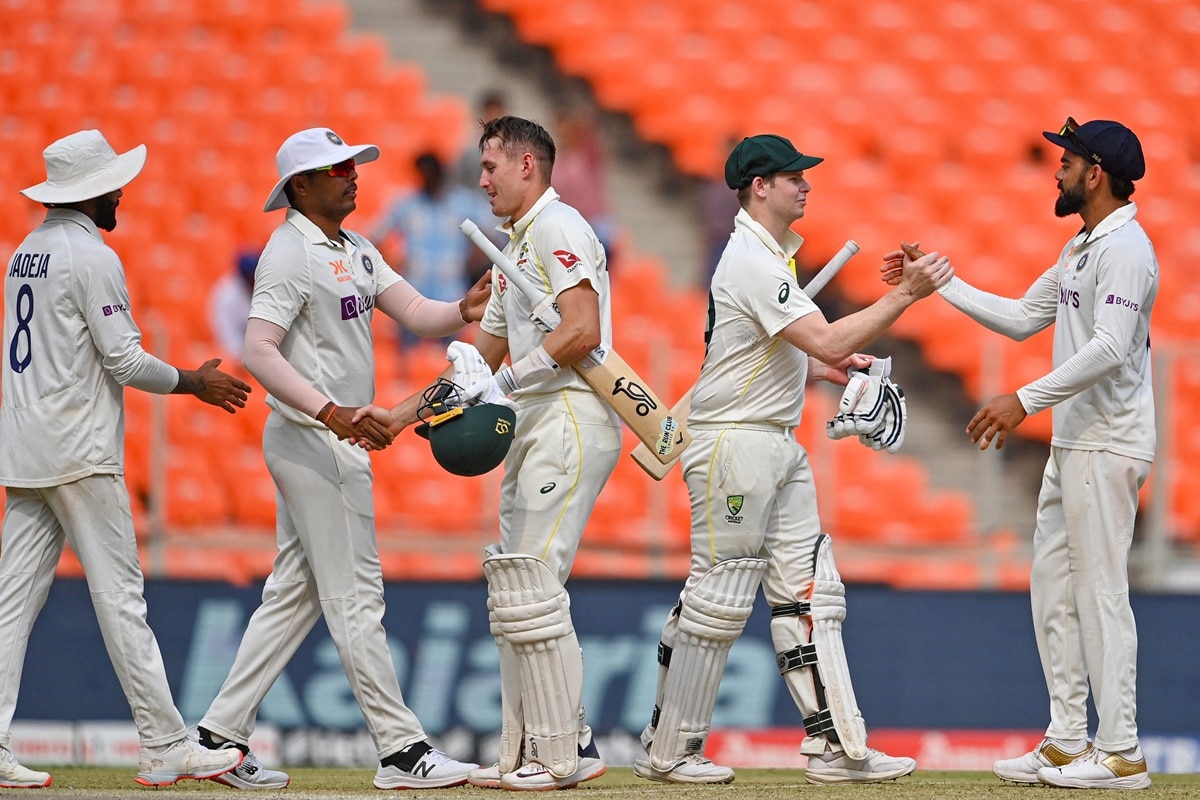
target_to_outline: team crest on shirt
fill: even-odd
[[[743,506],[744,500],[744,495],[732,495],[726,497],[726,505],[729,512],[725,517],[726,522],[734,524],[740,524],[743,518],[739,515]]]
[[[371,260],[370,256],[364,255],[361,260],[362,265],[367,274],[373,274],[374,270],[372,259]]]
[[[567,272],[571,271],[582,261],[579,257],[573,253],[567,250],[557,250],[552,253],[563,265]]]
[[[1075,268],[1075,272],[1078,273],[1082,271],[1086,264],[1089,258],[1090,253],[1084,253],[1076,264]]]
[[[344,146],[344,141],[337,134],[330,130],[327,130],[325,133],[326,137],[330,142],[336,146]]]

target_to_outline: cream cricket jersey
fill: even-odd
[[[511,239],[504,251],[533,284],[554,297],[586,279],[599,296],[602,344],[610,346],[612,341],[611,302],[605,252],[589,223],[573,207],[561,202],[554,189],[548,189],[521,219],[500,227]],[[528,318],[535,304],[511,287],[499,271],[494,269],[493,294],[481,322],[481,328],[488,333],[507,339],[512,361],[520,360],[542,344],[546,335]],[[575,369],[563,369],[551,379],[516,391],[514,397],[569,388],[592,390]]]
[[[178,384],[178,370],[143,351],[140,332],[132,317],[122,264],[89,217],[73,210],[49,209],[44,222],[23,241],[5,269],[2,402],[0,406],[0,484],[17,487],[44,487],[65,484],[93,474],[121,474],[124,470],[124,430],[123,385],[167,394]]]
[[[710,290],[707,351],[694,391],[688,425],[729,425],[737,423],[764,423],[788,427],[798,426],[803,408],[808,362],[807,354],[776,336],[790,323],[819,309],[800,289],[791,261],[804,239],[789,230],[783,247],[742,208],[735,218],[733,232],[714,273]]]
[[[281,355],[306,381],[339,406],[354,407],[370,403],[374,396],[374,369],[372,320],[376,296],[403,279],[389,267],[377,249],[363,235],[344,230],[342,240],[330,241],[315,224],[298,211],[289,208],[284,222],[274,231],[262,254],[257,268],[249,316],[274,323],[287,331],[280,345]],[[323,427],[311,417],[269,395],[266,403],[288,420],[309,426]]]
[[[1020,339],[1054,323],[1053,371],[1018,390],[1017,394],[1029,414],[1054,406],[1052,445],[1068,449],[1103,450],[1134,458],[1153,461],[1155,449],[1155,426],[1149,334],[1150,317],[1158,289],[1158,263],[1151,243],[1136,218],[1136,205],[1131,203],[1111,213],[1089,234],[1082,230],[1063,249],[1056,264],[1040,276],[1019,301],[982,292],[956,277],[940,291],[949,302],[993,330]]]

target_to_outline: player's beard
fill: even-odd
[[[1083,208],[1086,202],[1086,189],[1084,181],[1081,179],[1070,187],[1060,187],[1060,193],[1055,204],[1055,215],[1061,218],[1079,213]]]
[[[119,200],[110,200],[107,198],[101,198],[97,204],[95,224],[100,229],[111,232],[116,226],[116,210]]]

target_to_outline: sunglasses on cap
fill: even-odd
[[[1066,121],[1059,131],[1059,135],[1067,139],[1078,148],[1078,152],[1095,165],[1102,165],[1102,158],[1097,153],[1084,143],[1078,133],[1078,124],[1072,117],[1068,117]]]
[[[345,178],[355,171],[355,160],[351,158],[344,161],[329,166],[319,167],[308,171],[307,174],[319,172],[328,172],[331,177],[338,178]]]

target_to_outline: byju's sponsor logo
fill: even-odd
[[[357,318],[361,315],[370,311],[374,305],[374,297],[368,297],[354,295],[341,298],[340,302],[341,306],[341,316],[343,320],[348,320]]]
[[[1126,307],[1134,311],[1138,311],[1139,304],[1135,302],[1109,293],[1104,304],[1109,305],[1116,305]]]
[[[107,317],[117,313],[126,312],[129,310],[128,304],[122,303],[115,304],[102,306],[102,313]]]

